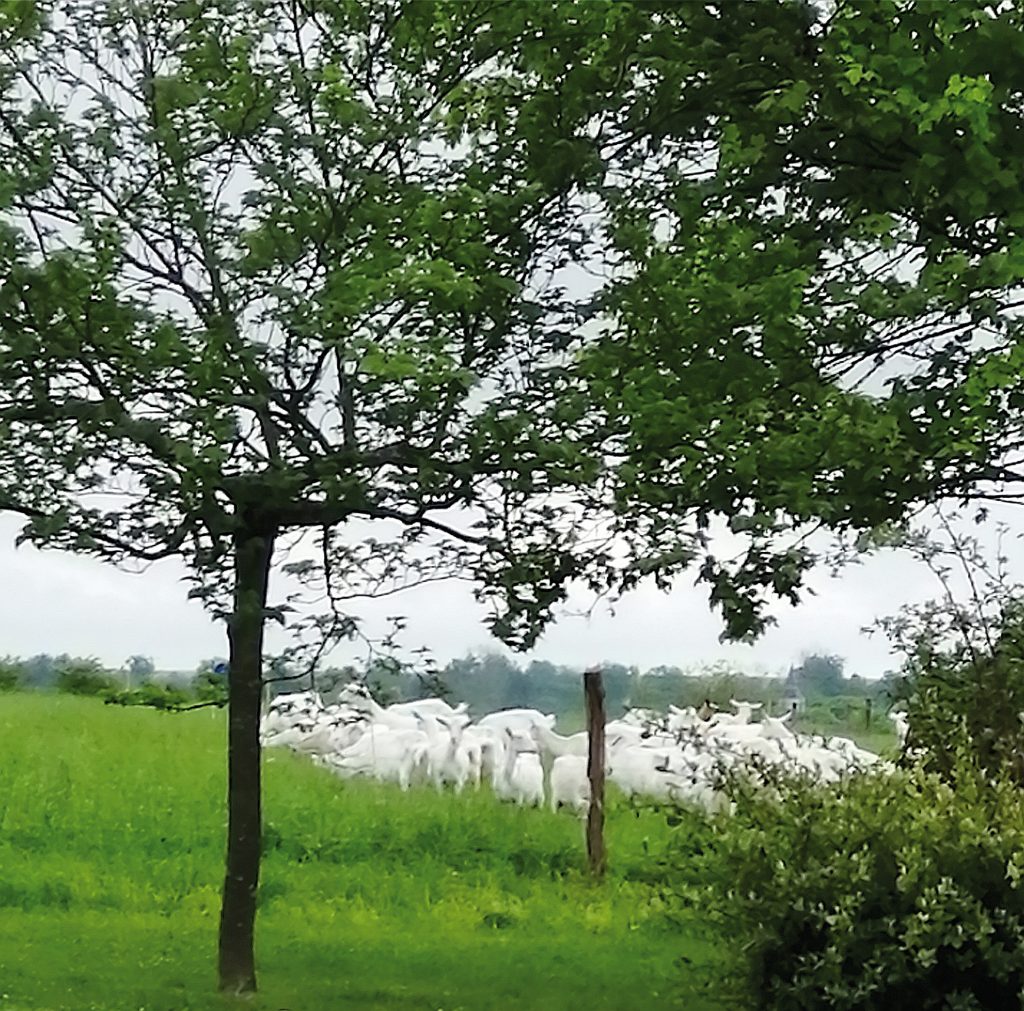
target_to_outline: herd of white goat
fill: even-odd
[[[532,709],[506,709],[472,720],[463,703],[454,707],[436,697],[380,707],[363,684],[347,684],[333,705],[325,705],[317,693],[307,692],[277,696],[271,703],[261,725],[261,740],[265,747],[285,746],[307,756],[343,777],[365,776],[398,784],[404,791],[419,781],[460,791],[488,782],[497,796],[521,805],[565,807],[582,814],[589,802],[587,770],[588,739],[586,732],[565,736],[555,732],[555,717]],[[697,805],[713,811],[722,801],[716,787],[721,771],[742,762],[802,769],[824,781],[834,781],[848,773],[868,769],[880,759],[848,738],[796,735],[787,725],[788,716],[752,718],[762,704],[732,701],[735,713],[718,712],[703,720],[694,709],[672,707],[664,716],[634,709],[606,724],[606,774],[626,795]]]

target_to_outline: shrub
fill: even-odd
[[[937,575],[945,591],[940,599],[904,605],[896,614],[879,620],[874,627],[884,631],[904,660],[893,686],[893,699],[906,710],[909,728],[907,748],[930,769],[951,780],[958,768],[954,756],[968,752],[972,764],[993,777],[1010,777],[1024,787],[1024,724],[1019,715],[1024,709],[1024,586],[1011,582],[1002,548],[995,559],[989,558],[975,538],[958,533],[940,512],[936,514],[945,533],[937,540],[926,530],[881,531],[883,541],[907,548]],[[950,579],[955,569],[965,577],[970,593],[958,600]],[[1000,539],[1009,534],[1009,528],[999,524]]]
[[[983,645],[968,641],[940,651],[923,640],[916,655],[909,659],[897,693],[908,714],[910,728],[909,746],[920,749],[928,767],[948,777],[953,773],[953,757],[958,749],[950,747],[951,735],[970,749],[976,762],[991,774],[1008,773],[1024,786],[1024,726],[1018,714],[1024,709],[1024,603],[1017,599],[1004,602],[998,619]]]
[[[58,669],[56,683],[58,691],[78,695],[102,695],[116,689],[116,685],[109,675],[101,666],[97,660],[74,660]]]
[[[136,705],[169,710],[179,709],[195,703],[195,697],[187,690],[169,685],[150,682],[145,682],[135,689],[113,690],[104,693],[106,703],[128,706]]]
[[[752,1003],[762,1009],[960,1009],[1019,1008],[1024,991],[1024,800],[1007,777],[993,784],[981,775],[961,771],[955,787],[936,774],[917,768],[859,777],[834,788],[793,781],[774,783],[774,790],[737,796],[735,813],[717,822],[701,871],[712,914],[726,933],[738,939]],[[680,867],[693,866],[692,854],[682,854]]]
[[[223,675],[216,674],[211,671],[206,671],[198,674],[193,678],[190,686],[192,693],[197,700],[214,703],[221,705],[226,705],[228,696],[227,678]]]
[[[7,660],[0,659],[0,692],[14,691],[21,685],[21,672],[18,665]]]

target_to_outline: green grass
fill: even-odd
[[[608,818],[612,873],[602,886],[593,885],[582,872],[582,830],[572,817],[510,808],[483,793],[456,798],[421,789],[406,794],[369,784],[343,782],[286,753],[271,753],[266,760],[266,845],[258,925],[259,997],[243,1004],[254,1011],[394,1008],[453,1011],[668,1008],[737,1007],[721,987],[725,961],[719,944],[696,920],[680,922],[659,890],[659,859],[670,833],[658,816],[613,805]],[[18,694],[0,696],[0,1011],[31,1009],[183,1011],[238,1006],[215,994],[214,957],[224,832],[224,713],[209,710],[180,715],[105,707],[91,699]]]

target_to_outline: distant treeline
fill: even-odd
[[[441,669],[427,673],[407,665],[377,660],[367,668],[333,667],[321,671],[312,683],[308,675],[271,682],[272,694],[305,689],[313,683],[329,700],[343,684],[354,679],[367,680],[383,703],[439,694],[467,703],[472,713],[479,714],[509,707],[530,707],[564,716],[582,710],[582,669],[543,661],[521,664],[501,653],[484,653],[453,660]],[[795,698],[801,705],[867,699],[886,707],[892,678],[873,680],[846,675],[841,657],[810,654],[793,666],[786,677],[756,676],[737,672],[720,663],[696,672],[666,665],[642,672],[637,668],[611,662],[602,666],[607,710],[612,717],[633,706],[664,711],[669,705],[698,706],[706,699],[725,709],[732,697],[767,702],[777,713]],[[192,674],[160,674],[147,656],[133,656],[117,671],[107,670],[94,658],[42,654],[25,659],[10,657],[0,660],[0,689],[37,688],[97,694],[104,690],[131,688],[135,693],[147,685],[171,683],[174,688],[190,694],[200,690],[205,694],[223,677],[213,675],[219,661],[205,659]],[[279,677],[289,672],[279,666],[270,673]]]
[[[86,683],[90,679],[102,679],[121,684],[129,681],[135,684],[151,679],[157,674],[152,659],[142,656],[131,656],[122,668],[116,671],[109,669],[94,657],[77,657],[65,653],[60,655],[40,654],[25,658],[7,656],[0,658],[0,688],[10,689],[15,687],[43,689],[62,688],[69,690],[70,685]]]
[[[670,704],[699,706],[705,699],[725,709],[731,698],[764,701],[780,711],[790,698],[807,705],[832,700],[869,699],[883,707],[887,705],[891,678],[870,680],[855,675],[846,677],[842,658],[811,654],[792,667],[787,677],[748,675],[718,664],[696,672],[665,665],[642,672],[636,667],[612,663],[602,665],[607,711],[614,717],[630,706],[664,711]],[[446,694],[451,700],[464,701],[476,715],[508,707],[529,707],[561,715],[582,711],[582,669],[543,661],[521,664],[504,654],[486,653],[453,660],[429,677],[413,669],[381,662],[362,672],[354,668],[328,669],[317,677],[317,687],[328,697],[343,683],[358,677],[367,679],[382,702],[408,700],[430,694]],[[307,679],[275,685],[276,691],[295,691],[294,685],[310,687]]]
[[[194,674],[182,676],[177,672],[170,678],[157,672],[151,659],[143,656],[132,657],[118,670],[107,669],[97,658],[41,654],[27,659],[8,657],[0,658],[0,691],[29,690],[54,690],[64,693],[99,697],[110,703],[151,706],[164,709],[188,708],[198,703],[223,705],[227,700],[226,683],[223,674],[216,673],[210,661],[202,663]]]

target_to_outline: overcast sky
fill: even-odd
[[[611,660],[647,668],[664,663],[685,667],[726,659],[750,671],[779,673],[806,651],[834,652],[847,659],[847,672],[877,678],[896,663],[881,635],[868,637],[860,630],[879,616],[894,612],[901,603],[937,596],[938,584],[926,568],[903,555],[891,552],[871,558],[834,579],[821,571],[810,580],[817,593],[798,606],[776,605],[778,625],[753,646],[720,645],[721,622],[707,607],[706,590],[684,577],[670,594],[643,587],[621,601],[613,615],[601,604],[590,618],[565,616],[552,627],[530,656],[576,666]],[[181,567],[169,561],[136,576],[81,557],[12,545],[20,521],[0,514],[0,643],[0,655],[26,656],[37,653],[91,655],[114,667],[136,652],[153,657],[159,669],[193,669],[201,659],[227,653],[223,626],[211,622],[199,605],[186,599]],[[482,610],[465,584],[426,586],[363,608],[370,629],[383,630],[385,616],[402,612],[409,618],[406,646],[428,646],[441,663],[471,651],[503,648],[484,630]],[[1024,559],[1015,540],[1008,548],[1018,577],[1024,570]],[[1006,509],[1001,518],[1013,521],[1014,513]],[[279,633],[268,645],[283,646]],[[991,524],[980,531],[992,536]]]

